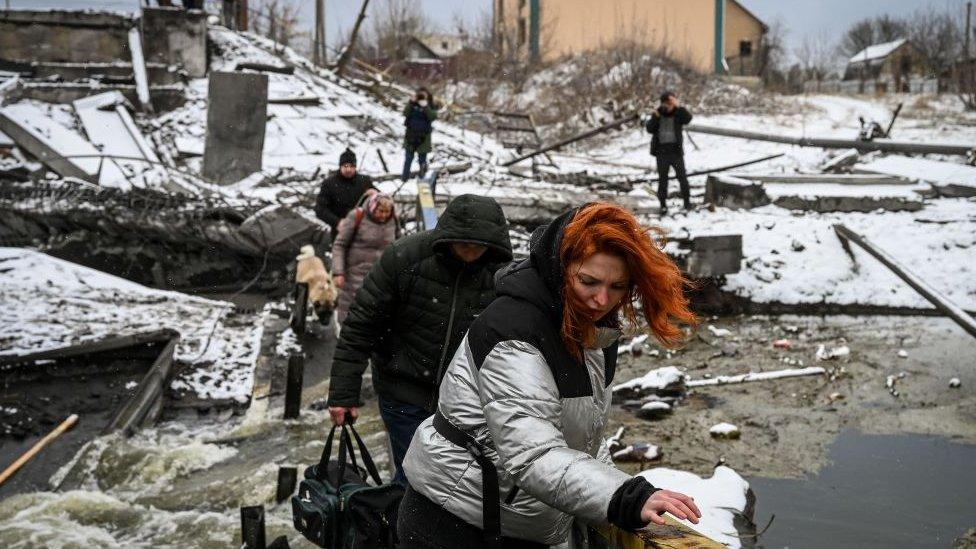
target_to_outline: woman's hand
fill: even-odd
[[[346,420],[346,415],[348,414],[353,422],[358,418],[359,414],[358,407],[348,407],[330,406],[329,411],[332,423],[340,426],[344,424]]]
[[[665,521],[662,514],[668,512],[680,519],[686,519],[697,525],[702,514],[690,496],[668,490],[660,490],[653,493],[646,501],[641,511],[641,520],[647,522],[663,525]]]
[[[341,288],[344,286],[345,280],[344,276],[342,275],[335,275],[333,278],[333,283],[336,287]]]

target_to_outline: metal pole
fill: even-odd
[[[611,122],[577,135],[543,147],[539,149],[519,156],[500,165],[504,166],[510,166],[519,162],[564,146],[596,135],[617,127],[632,121],[638,118],[638,114],[634,113],[626,117]]]
[[[842,224],[835,224],[833,228],[842,242],[847,241],[855,243],[874,257],[898,276],[941,311],[951,318],[969,334],[976,337],[976,320],[962,309],[951,302],[947,297],[920,278],[903,267],[891,256]]]
[[[714,41],[715,62],[714,71],[715,74],[724,74],[724,41],[725,19],[725,0],[715,0],[715,18]]]

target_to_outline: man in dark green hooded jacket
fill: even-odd
[[[417,426],[435,411],[441,378],[470,324],[494,298],[494,273],[513,258],[507,222],[499,205],[493,199],[474,195],[463,195],[454,199],[443,212],[435,229],[411,235],[399,240],[386,249],[367,275],[350,308],[342,328],[332,364],[329,398],[330,413],[333,423],[342,424],[347,414],[355,418],[362,403],[361,394],[362,376],[368,364],[372,364],[372,381],[378,396],[381,415],[389,433],[396,469],[395,481],[405,484],[401,463]]]

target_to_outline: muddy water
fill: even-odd
[[[185,547],[224,548],[240,544],[240,506],[265,504],[268,541],[287,534],[292,547],[312,547],[302,542],[291,525],[291,511],[288,502],[278,505],[273,503],[278,466],[287,465],[303,467],[318,460],[327,431],[328,413],[305,409],[299,421],[279,421],[280,410],[241,418],[171,421],[126,439],[114,435],[98,439],[80,453],[75,469],[65,482],[77,488],[60,493],[40,492],[12,496],[0,501],[0,547]],[[388,461],[383,450],[385,439],[376,416],[368,415],[358,422],[360,432],[372,448],[385,477]]]
[[[769,549],[787,547],[794,549],[821,547],[845,548],[948,547],[968,529],[976,525],[976,445],[961,444],[944,438],[913,436],[868,435],[853,431],[843,431],[829,447],[830,464],[815,475],[795,480],[754,477],[748,479],[756,496],[756,523],[763,527],[774,514],[774,523],[761,538],[760,546]]]

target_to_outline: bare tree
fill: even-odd
[[[286,47],[298,43],[304,43],[304,39],[308,37],[308,32],[301,29],[299,23],[299,5],[285,0],[260,0],[255,7],[255,13],[252,17],[251,30],[256,33],[265,36]]]
[[[386,0],[375,5],[370,14],[370,21],[361,41],[362,45],[357,47],[373,58],[380,58],[395,61],[403,60],[407,54],[407,47],[411,37],[429,32],[432,26],[425,14],[415,3],[408,0]]]
[[[906,21],[885,14],[877,17],[863,19],[851,25],[845,33],[840,44],[840,51],[848,57],[852,56],[870,45],[893,41],[907,36],[908,32]]]
[[[937,9],[931,6],[927,9],[919,9],[907,22],[908,36],[912,44],[921,55],[930,69],[938,76],[947,76],[962,54],[961,48],[963,37],[960,29],[952,12]]]
[[[794,51],[794,55],[799,63],[800,69],[805,80],[815,80],[822,83],[837,67],[837,58],[836,49],[831,46],[830,39],[825,30],[817,34],[805,36],[801,43]]]
[[[774,20],[763,37],[758,52],[758,56],[756,69],[758,74],[763,80],[764,84],[769,84],[773,74],[781,69],[784,62],[785,46],[784,46],[786,31],[785,25],[781,19]]]

